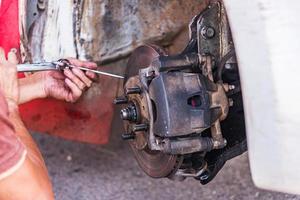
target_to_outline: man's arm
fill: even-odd
[[[23,78],[19,79],[19,80],[20,93],[19,104],[22,104],[31,101],[35,99],[44,98],[46,97],[46,94],[43,87],[43,81],[44,80],[35,78],[36,75],[30,75],[30,76]]]
[[[3,100],[0,104],[0,127],[1,125],[0,133],[2,145],[0,147],[2,152],[0,160],[4,161],[0,163],[0,166],[2,170],[0,176],[0,199],[11,200],[43,200],[54,199],[51,183],[42,157],[40,152],[21,120],[18,112],[19,90],[17,76],[16,65],[12,64],[10,60],[6,60],[3,49],[0,48],[0,100]],[[20,152],[16,150],[15,146],[20,146],[22,143],[24,150],[21,156]],[[6,163],[11,160],[11,156],[6,155],[16,155],[17,160],[13,159],[14,162],[10,162],[10,166]],[[7,59],[9,59],[13,56],[10,52]]]
[[[14,125],[15,131],[18,137],[24,145],[27,152],[24,162],[12,174],[5,178],[0,181],[0,199],[13,200],[49,200],[54,199],[51,183],[49,178],[48,173],[41,154],[38,148],[28,132],[20,118],[17,107],[17,105],[15,109],[10,108],[9,121]]]

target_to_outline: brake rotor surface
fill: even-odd
[[[160,151],[154,151],[149,149],[148,145],[146,145],[142,148],[139,147],[144,146],[140,144],[136,145],[141,141],[147,141],[147,137],[148,131],[143,133],[136,133],[138,134],[135,140],[130,141],[129,143],[132,149],[136,159],[141,167],[145,172],[147,174],[152,177],[156,178],[165,177],[171,176],[179,167],[182,163],[183,157],[179,155],[174,155],[166,154]],[[139,69],[148,67],[154,59],[161,55],[166,54],[159,47],[153,46],[145,45],[136,49],[131,55],[128,62],[125,77],[124,86],[131,77],[137,77],[138,73],[139,73]],[[124,122],[125,128],[128,128],[128,122]],[[146,138],[141,138],[143,136]]]

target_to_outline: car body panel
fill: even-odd
[[[299,18],[300,2],[296,0],[279,1],[269,0],[225,0],[226,9],[228,14],[238,59],[240,71],[246,122],[249,156],[251,171],[254,183],[261,188],[293,193],[300,193],[300,175],[299,171],[300,161],[300,155],[299,146],[300,136],[299,132],[300,126],[300,96],[298,92],[300,88],[299,76],[300,72],[299,62],[300,42],[300,23]]]

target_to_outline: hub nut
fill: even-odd
[[[137,113],[136,108],[134,104],[132,104],[127,107],[121,110],[120,115],[122,120],[125,120],[133,122],[137,121]]]

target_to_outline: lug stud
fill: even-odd
[[[140,94],[141,92],[141,88],[139,87],[133,87],[131,88],[126,88],[126,93],[127,95],[132,94]]]
[[[116,105],[120,104],[124,104],[128,103],[128,99],[125,97],[118,97],[114,99],[114,104]]]
[[[123,133],[125,134],[121,134],[123,135],[121,136],[123,140],[131,140],[135,139],[135,134],[131,133]]]
[[[133,128],[133,132],[146,131],[147,131],[148,127],[148,125],[146,124],[136,124],[138,125],[134,125]]]

